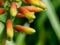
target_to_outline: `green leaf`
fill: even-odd
[[[22,33],[19,33],[19,35],[16,40],[16,43],[14,44],[19,45],[26,45],[25,42],[25,40],[26,34]]]
[[[18,2],[17,1],[17,6],[18,8],[21,7],[22,3],[22,1]]]
[[[0,15],[0,21],[4,22],[5,24],[7,17],[7,12],[5,13]]]
[[[5,9],[8,10],[10,5],[8,1],[5,1],[4,6]]]
[[[60,0],[55,1],[57,0],[52,0],[53,6],[56,8],[60,6]]]
[[[0,23],[0,44],[2,41],[2,39],[4,31],[5,26],[4,25],[1,21]]]

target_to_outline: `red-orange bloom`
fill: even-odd
[[[17,31],[21,31],[26,33],[27,34],[32,34],[36,32],[35,29],[34,29],[30,27],[23,26],[19,25],[16,25],[15,28]]]
[[[0,14],[2,14],[6,11],[5,10],[4,8],[0,8]]]
[[[6,27],[7,35],[9,38],[13,38],[13,29],[12,22],[9,18],[6,22]]]
[[[38,7],[32,6],[23,6],[23,7],[32,12],[38,12],[43,10],[43,9]]]
[[[24,7],[20,7],[22,8],[19,8],[19,13],[20,11],[23,15],[24,13],[24,15],[28,20],[32,20],[35,19],[35,15],[31,12],[25,8]]]
[[[3,5],[4,4],[4,0],[0,0],[0,5]]]
[[[10,15],[14,17],[17,15],[17,3],[16,2],[12,2],[10,8]]]

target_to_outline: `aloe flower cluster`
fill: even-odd
[[[34,20],[37,17],[35,16],[35,12],[39,12],[42,11],[48,8],[46,8],[45,4],[41,0],[11,0],[11,1],[9,0],[11,2],[9,3],[9,9],[7,10],[3,7],[3,8],[0,8],[0,14],[2,14],[6,12],[9,11],[9,13],[8,16],[10,17],[6,20],[6,32],[7,32],[7,37],[9,37],[9,38],[13,38],[13,35],[14,35],[14,29],[15,29],[16,31],[23,32],[27,34],[32,34],[36,32],[35,29],[31,28],[31,27],[22,26],[22,25],[16,25],[14,26],[12,25],[12,21],[11,18],[14,18],[17,17],[17,18],[25,18],[28,19],[29,22],[32,23],[33,21],[32,20]],[[29,6],[20,6],[20,7],[18,7],[18,4],[17,4],[18,2],[22,1],[23,3],[25,3],[25,4],[29,4]],[[4,2],[5,0],[0,0],[0,6],[3,6],[4,5]],[[14,27],[14,28],[13,28]]]

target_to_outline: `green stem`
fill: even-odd
[[[2,41],[2,45],[5,45],[6,43],[6,33],[4,33],[3,40]]]
[[[48,0],[41,0],[46,4],[47,8],[47,11],[46,11],[48,18],[49,19],[52,26],[60,42],[60,34],[59,25],[59,21],[57,16],[55,12],[53,11],[55,11],[53,7],[51,2]]]
[[[41,28],[40,26],[40,30],[42,30],[40,33],[40,37],[39,35],[40,38],[37,44],[35,45],[45,45],[45,33],[43,25]]]
[[[16,40],[16,45],[25,45],[25,40],[26,34],[22,33],[20,33]]]
[[[40,16],[40,19],[37,20],[37,23],[36,23],[40,31],[39,36],[40,39],[39,40],[38,43],[36,45],[45,45],[45,38],[47,38],[45,37],[45,28],[44,28],[44,23],[46,21],[47,17],[46,15],[44,15],[45,13],[43,12],[41,16]],[[44,13],[44,14],[43,13]],[[39,23],[38,23],[39,22]],[[39,25],[39,26],[38,25]]]

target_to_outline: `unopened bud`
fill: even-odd
[[[16,25],[15,28],[17,31],[21,31],[26,33],[27,34],[32,34],[36,32],[35,29],[28,27],[23,26],[19,25]]]
[[[21,12],[21,13],[25,15],[25,16],[28,20],[32,20],[36,18],[35,15],[26,9],[22,7],[18,10]]]
[[[23,6],[23,7],[32,12],[38,12],[43,10],[43,9],[38,7],[32,6]]]
[[[12,2],[10,8],[10,15],[14,17],[17,15],[17,3],[16,2]]]
[[[0,8],[0,14],[2,14],[6,11],[5,10],[4,8]]]
[[[40,7],[44,9],[46,9],[46,7],[44,3],[42,1],[38,0],[25,0],[25,2],[29,2],[28,3],[33,5],[36,6]]]
[[[8,38],[12,39],[13,37],[13,31],[12,22],[9,18],[6,23],[6,29]]]
[[[4,0],[0,0],[0,6],[4,4]]]
[[[38,6],[44,9],[47,9],[46,5],[41,1],[38,1],[40,5]]]

